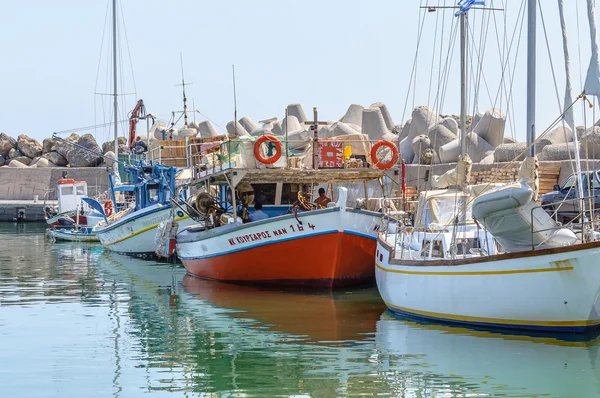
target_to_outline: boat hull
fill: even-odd
[[[99,242],[98,238],[90,227],[84,227],[79,230],[72,228],[52,228],[48,229],[48,233],[57,241],[87,242]]]
[[[400,315],[448,323],[458,323],[495,328],[521,329],[557,332],[582,332],[600,327],[600,266],[596,257],[600,254],[600,243],[586,244],[563,248],[500,255],[464,260],[448,260],[426,261],[392,259],[392,247],[380,237],[377,245],[376,260],[376,279],[379,292],[390,310]]]
[[[372,280],[374,276],[374,263],[375,241],[381,215],[373,212],[352,212],[333,208],[298,214],[298,218],[292,215],[277,217],[233,227],[223,227],[207,231],[185,232],[179,235],[177,245],[178,255],[188,272],[197,277],[222,281],[253,284],[272,284],[332,288],[363,283]]]
[[[100,241],[103,245],[112,251],[121,254],[143,257],[155,257],[155,248],[156,229],[161,222],[168,220],[171,216],[171,208],[164,206],[152,206],[129,214],[113,222],[106,226],[96,226],[94,230]],[[180,210],[177,210],[175,219],[179,224],[179,231],[195,222]]]

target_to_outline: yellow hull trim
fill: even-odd
[[[376,267],[385,272],[392,273],[412,275],[426,275],[449,276],[453,276],[462,275],[466,276],[481,275],[494,275],[517,274],[530,273],[553,272],[557,272],[573,270],[573,266],[560,267],[540,268],[533,269],[513,270],[485,271],[456,271],[446,272],[424,271],[418,271],[398,270],[385,268],[376,263]]]
[[[154,225],[144,228],[129,235],[109,243],[104,243],[104,245],[113,245],[115,244],[131,238],[152,229],[156,228],[159,224],[154,224]],[[189,216],[183,216],[185,217],[181,217],[175,218],[175,222],[190,218]]]
[[[463,316],[410,309],[392,304],[384,301],[388,307],[397,309],[408,314],[410,314],[443,320],[449,320],[470,323],[474,323],[506,325],[519,325],[526,326],[549,327],[587,327],[600,325],[600,320],[561,321],[539,321],[521,320],[503,319],[479,317]]]

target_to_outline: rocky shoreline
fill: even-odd
[[[19,135],[16,139],[4,133],[0,133],[0,167],[29,168],[38,167],[42,168],[53,167],[94,167],[104,165],[104,158],[93,153],[53,138],[45,138],[41,144],[36,140],[24,134]],[[114,156],[114,141],[104,142],[100,148],[92,134],[79,135],[73,132],[66,140],[107,156]],[[125,137],[118,137],[119,153],[128,153],[127,141]]]

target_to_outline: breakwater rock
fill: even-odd
[[[44,139],[41,144],[35,139],[23,134],[19,135],[16,139],[4,133],[0,133],[0,167],[27,168],[72,167],[96,167],[105,165],[103,157],[70,144],[51,138]],[[66,140],[93,151],[104,154],[114,153],[114,141],[104,142],[101,147],[96,141],[93,135],[89,134],[79,135],[73,132]],[[118,137],[119,153],[127,153],[129,150],[126,137]]]

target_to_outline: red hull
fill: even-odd
[[[263,284],[275,284],[331,288],[362,283],[374,279],[374,259],[377,241],[361,236],[338,232],[280,242],[207,258],[182,260],[187,271],[194,276],[221,281]]]

